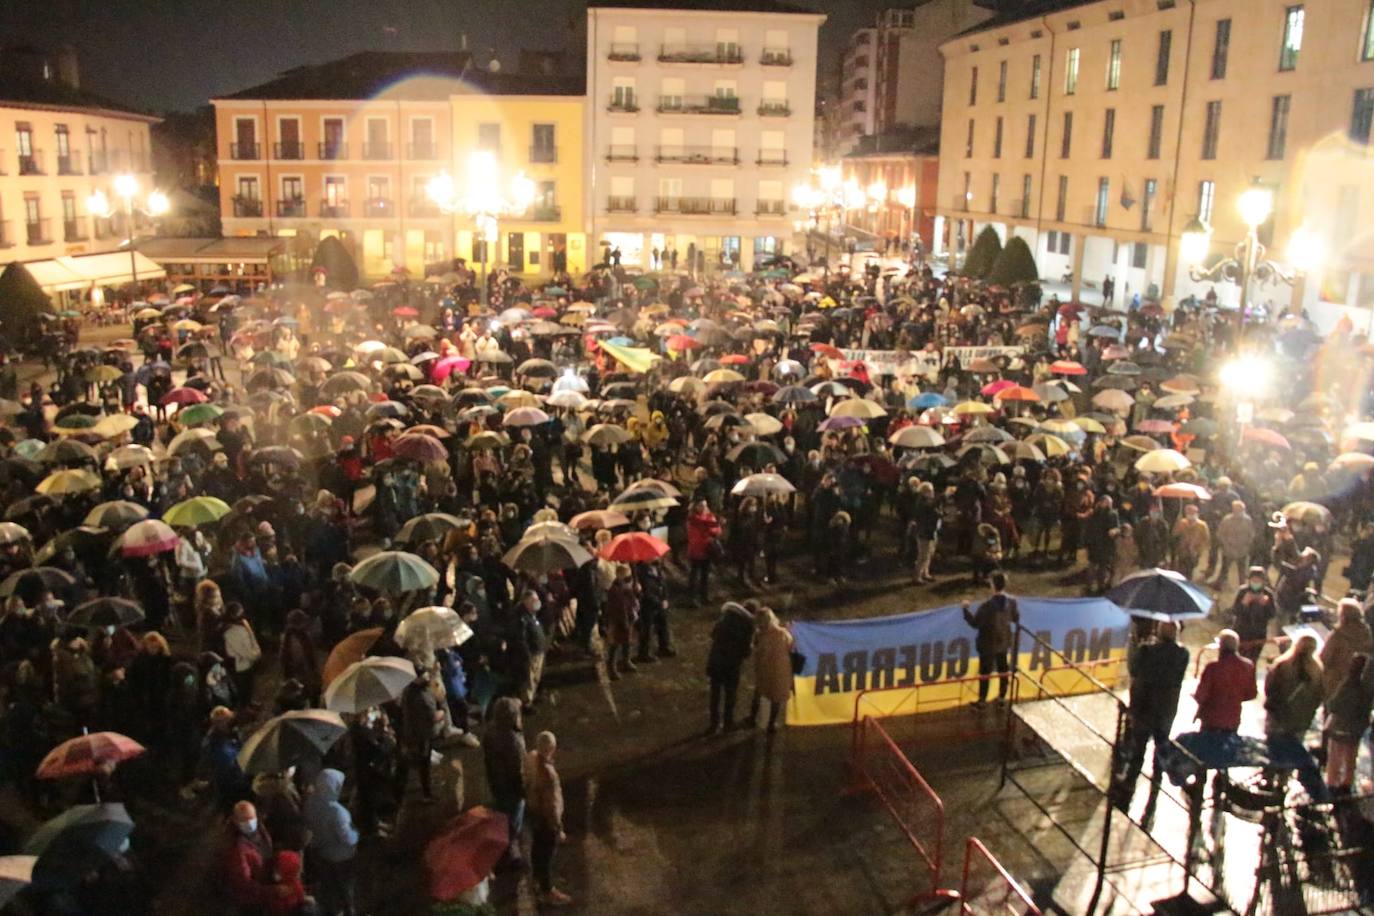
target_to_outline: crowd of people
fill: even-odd
[[[1338,544],[1350,554],[1337,635],[1320,651],[1298,639],[1266,676],[1272,731],[1300,736],[1324,703],[1330,746],[1326,783],[1348,788],[1370,713],[1369,605],[1361,603],[1374,573],[1374,431],[1343,424],[1366,408],[1371,346],[1346,326],[1319,340],[1298,316],[1238,333],[1229,317],[1204,308],[1099,310],[911,267],[806,274],[784,258],[755,273],[644,274],[605,264],[583,278],[532,288],[497,270],[483,298],[470,284],[390,282],[354,292],[287,289],[254,297],[153,298],[134,310],[131,337],[63,355],[53,380],[0,403],[6,518],[0,526],[0,733],[7,776],[36,820],[74,804],[181,805],[224,825],[223,889],[237,913],[361,913],[353,864],[361,844],[386,843],[406,805],[436,801],[435,777],[464,795],[462,761],[481,751],[490,807],[505,818],[507,867],[528,856],[542,904],[567,904],[554,872],[564,813],[553,731],[525,740],[525,718],[541,715],[545,664],[594,661],[609,682],[676,658],[673,618],[685,607],[719,606],[704,667],[710,732],[779,725],[799,658],[774,607],[781,574],[824,588],[900,568],[912,588],[968,576],[995,586],[994,600],[968,616],[993,657],[1016,602],[1004,593],[1008,570],[1062,568],[1087,593],[1101,593],[1131,571],[1164,565],[1238,593],[1219,603],[1223,657],[1203,674],[1204,727],[1236,728],[1231,711],[1265,644],[1317,599]],[[153,885],[125,831],[56,881],[48,868],[13,905],[31,913],[141,912]],[[1164,627],[1133,656],[1132,706],[1142,739],[1129,767],[1171,726],[1183,672],[1172,628]],[[1283,383],[1241,428],[1213,370],[1224,352],[1273,362]],[[147,750],[101,758],[76,781],[40,778],[50,751],[111,731]],[[755,692],[747,718],[736,719],[736,694],[751,662]]]

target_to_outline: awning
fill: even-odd
[[[25,262],[25,267],[44,290],[51,292],[86,288],[90,285],[89,281],[79,274],[65,266],[58,260],[42,260],[38,261]]]
[[[187,264],[268,263],[272,257],[284,250],[288,240],[281,237],[172,238],[167,236],[140,240],[138,250],[160,264]]]
[[[134,252],[132,264],[129,251],[118,251],[89,255],[60,257],[55,259],[27,262],[25,266],[43,289],[51,292],[86,288],[95,285],[117,285],[130,282],[132,278],[131,268],[137,271],[137,279],[141,281],[165,278],[166,272],[162,267],[139,252]]]

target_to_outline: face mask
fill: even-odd
[[[111,636],[115,633],[116,627],[114,626],[104,626],[104,631],[107,636]]]
[[[1248,587],[1253,591],[1257,592],[1263,590],[1263,583],[1259,583],[1251,582]]]
[[[536,613],[542,609],[542,602],[538,598],[526,604],[531,613]]]
[[[251,836],[257,832],[258,822],[256,817],[247,821],[241,822],[237,822],[237,826],[240,832],[246,836]]]

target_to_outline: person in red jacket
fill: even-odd
[[[272,871],[269,865],[273,857],[272,841],[265,828],[259,821],[255,806],[249,801],[240,801],[235,806],[228,826],[229,834],[224,865],[224,871],[230,899],[243,916],[265,913],[275,897]]]
[[[1256,673],[1254,664],[1239,654],[1239,636],[1234,630],[1225,629],[1218,635],[1219,657],[1204,668],[1195,695],[1198,706],[1197,718],[1203,730],[1235,733],[1240,725],[1242,704],[1257,697]]]
[[[695,499],[687,519],[687,553],[690,566],[689,589],[698,603],[709,603],[709,581],[710,567],[716,553],[718,540],[722,533],[721,524],[704,499]]]

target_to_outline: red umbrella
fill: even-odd
[[[1245,440],[1259,443],[1284,450],[1291,450],[1291,445],[1285,437],[1276,431],[1265,427],[1247,427],[1241,436]]]
[[[88,776],[97,774],[102,768],[140,756],[146,752],[146,748],[133,739],[119,733],[106,731],[77,736],[64,742],[49,752],[37,769],[36,775],[43,779],[56,779],[74,776]]]
[[[392,314],[397,317],[418,317],[419,313],[418,310],[410,306],[400,306],[392,309]]]
[[[719,361],[722,365],[744,365],[750,363],[750,358],[743,354],[728,354],[720,358]]]
[[[205,394],[197,389],[186,387],[179,387],[173,389],[162,397],[161,402],[163,406],[174,404],[183,405],[204,403],[209,400]]]
[[[683,334],[677,334],[667,338],[666,343],[667,347],[672,350],[682,351],[700,348],[704,345],[694,338]]]
[[[1017,387],[1015,382],[1007,379],[1000,379],[983,386],[980,393],[985,396],[993,396],[1004,390]]]
[[[1171,433],[1174,428],[1171,421],[1160,419],[1147,419],[1141,421],[1134,427],[1135,431],[1148,434],[1160,434]]]
[[[1080,364],[1074,361],[1064,360],[1060,360],[1051,364],[1050,371],[1055,374],[1073,376],[1081,376],[1087,374],[1087,369]]]
[[[477,805],[449,821],[429,843],[424,854],[424,860],[430,876],[429,889],[434,900],[447,901],[478,885],[491,874],[496,865],[510,849],[507,815]]]
[[[619,562],[632,563],[651,562],[658,559],[668,553],[670,549],[669,545],[658,538],[643,532],[632,532],[617,536],[599,552],[601,557]]]
[[[322,405],[311,408],[308,412],[334,418],[341,416],[342,412],[340,409],[332,405]]]
[[[813,343],[811,346],[812,351],[832,359],[843,359],[844,355],[842,351],[832,345],[824,343]]]
[[[391,445],[395,456],[412,460],[425,464],[432,464],[447,461],[448,453],[441,442],[432,436],[422,433],[408,433],[395,439]]]
[[[556,310],[547,306],[542,306],[534,308],[531,313],[534,318],[556,318],[558,314]]]

